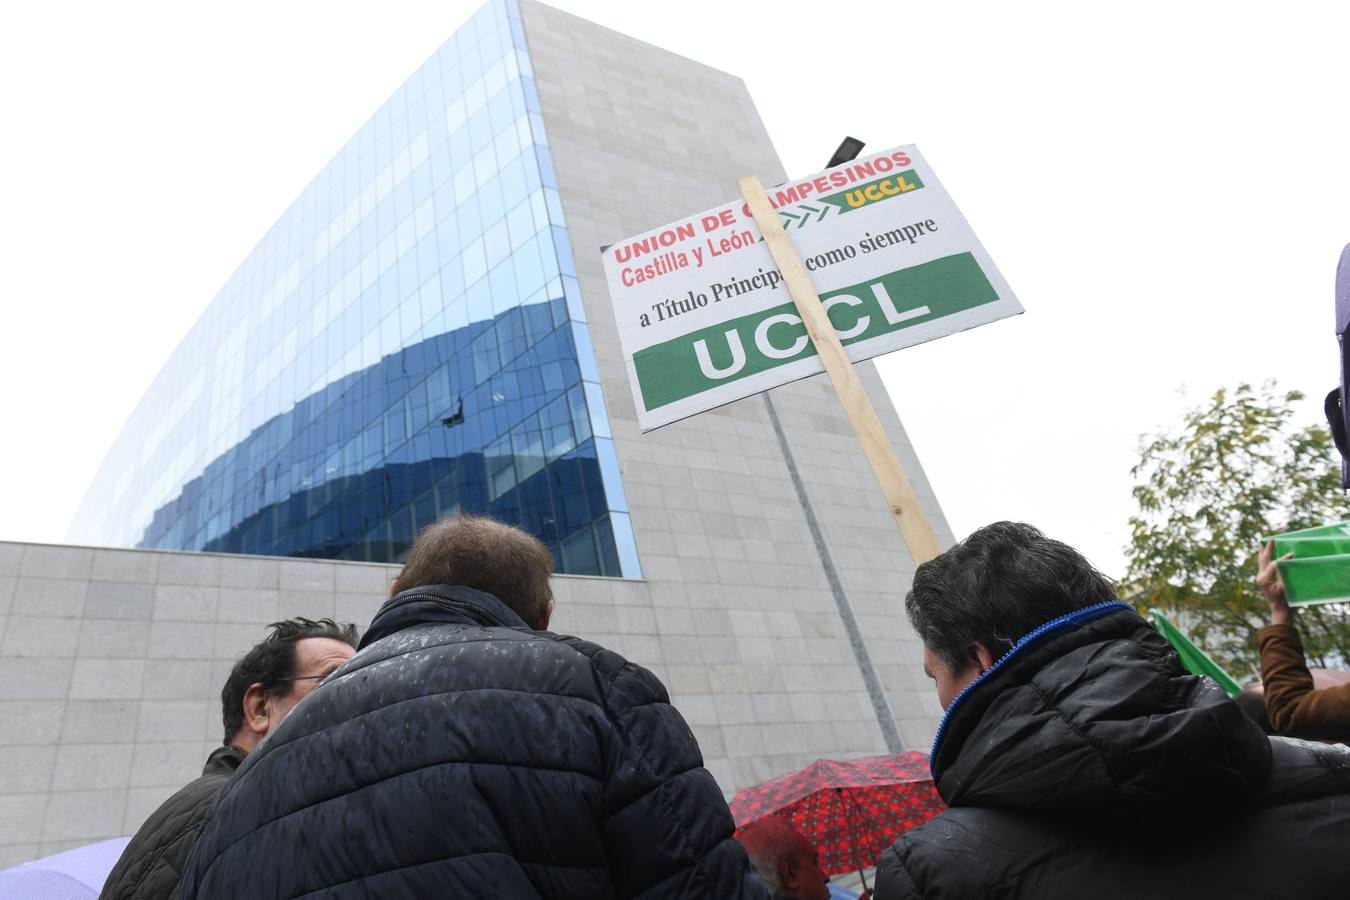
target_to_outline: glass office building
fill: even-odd
[[[492,0],[416,71],[314,179],[239,267],[172,356],[123,430],[87,495],[70,533],[76,543],[396,562],[422,526],[454,511],[486,513],[529,529],[551,547],[558,572],[638,577],[639,563],[516,0]]]

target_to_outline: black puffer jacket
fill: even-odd
[[[931,761],[938,789],[951,807],[884,852],[877,869],[876,900],[915,898],[1166,898],[1227,897],[1316,899],[1350,897],[1350,756],[1341,750],[1266,738],[1212,681],[1187,675],[1163,637],[1124,604],[1110,603],[1084,610],[1039,629],[953,701],[939,730]]]
[[[150,815],[134,835],[105,882],[99,900],[166,900],[173,896],[186,860],[212,803],[244,758],[244,754],[232,747],[222,746],[211,753],[204,767],[202,776],[176,792]]]
[[[222,797],[187,866],[180,898],[422,898],[652,898],[760,898],[722,793],[703,765],[695,738],[653,674],[590,642],[529,630],[514,612],[490,595],[455,586],[408,590],[387,603],[373,620],[359,653],[308,696],[248,759]]]

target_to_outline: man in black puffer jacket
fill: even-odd
[[[1113,586],[1077,553],[1026,525],[1003,522],[982,529],[917,571],[906,609],[925,647],[925,666],[946,709],[930,759],[937,788],[951,807],[883,852],[877,871],[875,899],[1004,897],[1043,898],[1297,897],[1303,900],[1345,897],[1350,880],[1350,756],[1342,749],[1267,738],[1212,681],[1187,674],[1167,642],[1126,604],[1116,602]]]
[[[722,793],[703,765],[694,736],[653,674],[592,643],[543,631],[552,611],[550,552],[530,534],[487,519],[457,516],[424,529],[365,637],[359,654],[316,690],[240,768],[195,847],[182,882],[180,898],[406,898],[439,897],[580,900],[607,898],[766,898],[750,871]]]

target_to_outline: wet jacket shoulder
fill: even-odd
[[[655,675],[594,643],[529,629],[509,607],[487,594],[453,586],[406,591],[385,605],[366,634],[359,653],[307,697],[243,765],[203,833],[183,881],[182,898],[360,897],[637,898],[761,898],[747,877],[748,865],[720,790],[703,765],[697,743]]]
[[[209,756],[201,776],[175,793],[151,814],[134,835],[105,882],[100,900],[165,900],[173,896],[186,860],[212,803],[245,757],[240,751],[228,746],[219,748]]]
[[[1298,895],[1305,899],[1342,896],[1346,877],[1343,846],[1350,833],[1350,758],[1336,750],[1265,737],[1212,681],[1188,675],[1161,635],[1124,604],[1102,604],[1036,631],[954,700],[939,730],[932,759],[936,785],[951,807],[884,852],[878,866],[876,899],[982,897],[1071,898],[1234,896],[1288,897],[1290,872],[1298,872]]]
[[[1288,624],[1273,624],[1260,629],[1257,638],[1268,716],[1277,733],[1303,738],[1345,742],[1350,741],[1350,683],[1317,690],[1306,663],[1303,645],[1296,629]]]

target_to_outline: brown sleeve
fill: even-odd
[[[1315,690],[1312,677],[1307,667],[1301,641],[1295,628],[1289,625],[1272,624],[1261,629],[1257,636],[1267,713],[1276,732],[1283,735],[1325,741],[1350,741],[1350,684]]]

